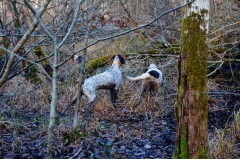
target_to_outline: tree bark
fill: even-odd
[[[206,84],[207,76],[207,63],[208,47],[206,43],[206,37],[208,25],[209,5],[209,1],[203,0],[197,0],[185,9],[184,13],[184,17],[182,21],[182,44],[180,56],[179,67],[179,76],[178,85],[177,102],[175,110],[176,120],[176,140],[174,158],[207,158],[208,154],[208,129],[207,125],[208,117],[207,88]]]

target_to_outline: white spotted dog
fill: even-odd
[[[153,91],[157,91],[157,93],[160,89],[160,87],[163,87],[163,74],[161,70],[159,70],[155,64],[151,64],[146,72],[139,76],[132,78],[134,77],[126,77],[132,81],[136,81],[143,80],[141,92],[141,96],[143,96],[146,91],[150,91],[151,94]]]
[[[115,106],[116,101],[119,89],[121,88],[123,83],[122,78],[121,67],[124,63],[125,65],[125,60],[123,56],[119,55],[117,55],[113,57],[114,59],[112,65],[109,69],[104,72],[91,77],[86,79],[83,84],[82,87],[83,94],[87,95],[88,101],[85,108],[86,108],[86,116],[90,115],[89,114],[90,108],[95,100],[96,100],[97,92],[98,89],[106,89],[110,90],[111,94],[111,100],[114,106]]]

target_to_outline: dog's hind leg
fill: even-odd
[[[87,94],[85,95],[88,97],[88,101],[85,107],[85,110],[84,119],[89,119],[91,114],[91,110],[94,102],[96,98],[96,93],[94,92],[95,93]]]
[[[143,98],[144,97],[144,93],[148,90],[147,89],[144,85],[141,90],[140,97]]]
[[[141,86],[140,97],[143,98],[144,97],[144,93],[147,91],[149,86],[148,85],[146,81],[143,81]]]

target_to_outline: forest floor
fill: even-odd
[[[165,159],[172,158],[174,150],[175,136],[174,111],[173,107],[163,114],[154,114],[154,112],[148,112],[136,113],[126,110],[125,106],[121,105],[117,108],[112,108],[103,116],[98,116],[84,124],[83,122],[77,130],[71,130],[72,115],[68,115],[62,116],[58,115],[56,123],[54,146],[54,158],[163,158]],[[48,114],[39,114],[27,108],[17,108],[6,106],[2,106],[0,114],[1,121],[0,126],[0,158],[46,158]],[[216,129],[221,129],[225,127],[227,122],[231,122],[233,112],[239,110],[240,106],[240,100],[233,96],[221,96],[225,103],[217,103],[218,100],[209,102],[209,119],[208,123],[209,131],[209,135],[213,135]],[[97,114],[97,112],[92,114]]]

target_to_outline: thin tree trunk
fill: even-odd
[[[177,99],[176,112],[176,142],[175,149],[174,158],[207,158],[208,154],[208,132],[207,121],[208,117],[207,88],[206,84],[207,76],[207,63],[208,47],[206,43],[207,40],[206,37],[208,25],[208,19],[209,1],[203,0],[198,0],[186,8],[182,22],[182,49],[180,55],[179,68],[178,95]]]
[[[54,57],[53,70],[52,83],[52,87],[51,98],[52,96],[50,111],[50,117],[48,129],[48,141],[47,152],[48,158],[52,158],[52,154],[53,138],[54,137],[53,132],[54,127],[55,123],[56,111],[56,106],[58,95],[57,97],[58,93],[57,78],[57,73],[58,73],[56,65],[57,65],[58,53],[58,49],[55,44],[54,51]]]
[[[87,47],[83,52],[82,60],[80,64],[79,65],[79,75],[78,86],[77,91],[78,89],[77,98],[77,103],[74,109],[74,118],[73,127],[75,130],[78,126],[79,124],[79,115],[81,115],[80,108],[80,104],[82,96],[82,85],[84,80],[85,66],[88,58],[87,57]],[[89,37],[89,29],[86,34],[86,36],[84,44],[86,46],[88,45]],[[95,2],[97,1],[93,0],[92,1],[92,9],[90,17],[93,15],[94,11]]]
[[[65,35],[59,43],[57,43],[57,39],[52,35],[51,34],[47,29],[42,26],[44,28],[46,33],[51,37],[54,42],[54,56],[52,82],[52,88],[51,97],[52,97],[50,109],[50,117],[48,131],[48,142],[47,151],[47,155],[49,159],[52,158],[52,154],[53,140],[54,136],[53,131],[55,123],[56,111],[56,107],[58,95],[57,75],[58,73],[58,56],[60,48],[61,48],[69,36],[73,29],[77,21],[78,17],[79,10],[83,0],[78,0],[77,5],[74,12],[74,16],[70,26],[68,29],[67,33]]]
[[[82,86],[84,79],[84,75],[86,60],[86,54],[84,54],[82,58],[82,61],[80,65],[79,63],[79,75],[78,86],[77,91],[78,89],[77,96],[77,103],[74,109],[74,117],[73,128],[76,129],[78,127],[79,123],[79,116],[81,115],[80,108],[80,104],[82,96]],[[86,50],[85,52],[87,52]]]

